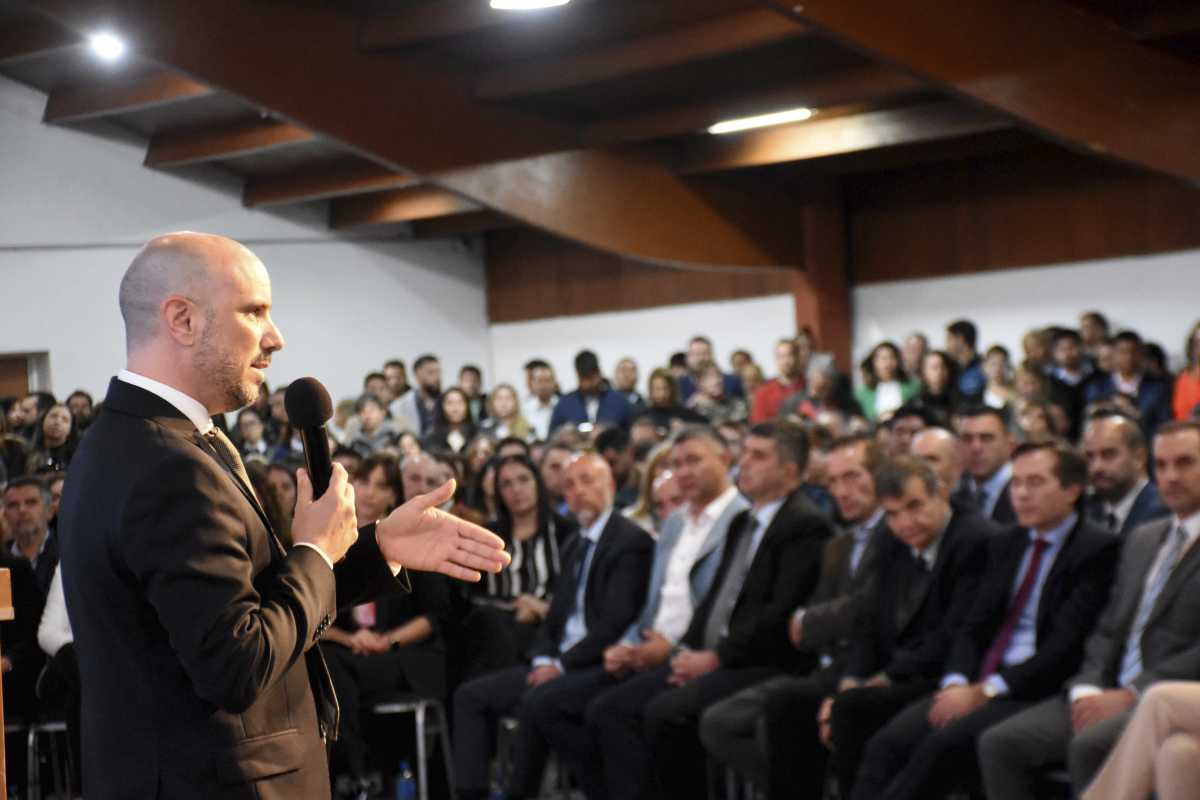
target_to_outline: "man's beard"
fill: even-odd
[[[194,365],[198,372],[207,376],[215,388],[220,392],[224,407],[220,411],[230,411],[247,406],[255,402],[260,392],[260,386],[252,382],[243,381],[244,368],[230,355],[217,349],[210,336],[215,326],[210,324],[205,326],[194,360]],[[255,360],[263,360],[266,356],[258,356]]]

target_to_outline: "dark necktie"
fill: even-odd
[[[590,538],[581,535],[581,541],[579,549],[579,557],[575,572],[577,591],[582,591],[585,577],[585,569],[589,555],[593,547],[593,543]]]
[[[254,493],[253,487],[240,456],[233,444],[219,427],[214,426],[208,433],[203,435],[205,439],[213,448],[225,466],[229,468],[234,475],[241,483],[243,487]]]
[[[930,569],[924,557],[910,554],[910,561],[908,579],[896,608],[897,620],[897,630],[902,630],[912,618],[924,599],[930,577]]]
[[[1004,623],[998,632],[984,658],[979,673],[979,680],[985,680],[997,671],[1001,665],[1003,657],[1010,643],[1016,627],[1033,592],[1040,570],[1043,553],[1050,542],[1041,538],[1036,538],[1032,543],[1033,553],[1018,590],[1011,603]]]
[[[1117,516],[1111,510],[1106,514],[1105,521],[1106,525],[1109,531],[1114,533],[1118,532]]]

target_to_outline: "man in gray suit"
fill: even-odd
[[[1173,515],[1144,525],[1131,533],[1122,552],[1115,586],[1097,628],[1088,639],[1083,665],[1063,694],[1039,704],[989,729],[979,740],[979,758],[989,800],[1023,800],[1037,795],[1038,774],[1066,761],[1076,793],[1082,793],[1120,735],[1141,695],[1158,680],[1200,680],[1200,550],[1192,546],[1200,535],[1200,423],[1189,421],[1161,425],[1154,441],[1154,461],[1161,494]]]

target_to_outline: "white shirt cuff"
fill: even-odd
[[[994,687],[995,691],[993,697],[1001,697],[1009,694],[1010,690],[1004,678],[998,674],[993,674],[984,682]]]
[[[561,672],[565,672],[561,660],[547,656],[537,656],[532,661],[532,666],[536,668],[544,666],[552,666],[556,668]]]
[[[1093,685],[1078,685],[1071,688],[1069,692],[1069,699],[1072,704],[1079,699],[1086,697],[1102,694],[1102,690],[1098,687]]]
[[[334,568],[333,562],[323,549],[317,545],[309,542],[300,542],[293,545],[296,547],[307,547],[312,549],[318,553],[327,564],[332,572]]]
[[[945,676],[941,682],[940,688],[947,688],[951,686],[957,686],[968,685],[969,682],[965,675],[958,673],[954,673]]]

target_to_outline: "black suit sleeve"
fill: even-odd
[[[397,575],[392,575],[391,568],[383,557],[376,538],[376,524],[372,523],[359,529],[358,539],[342,560],[335,565],[336,597],[339,609],[345,609],[372,599],[400,588],[406,591],[412,591],[411,577],[403,567]]]
[[[44,605],[44,599],[37,586],[34,571],[25,559],[4,558],[0,565],[9,569],[14,615],[13,620],[0,623],[0,638],[3,642],[3,656],[12,663],[14,672],[26,673],[39,669],[43,660],[43,655],[37,643],[36,636]]]
[[[742,591],[748,594],[747,600],[756,601],[749,609],[736,609],[729,633],[718,645],[717,651],[722,666],[729,668],[776,663],[791,650],[787,632],[787,625],[792,609],[803,603],[812,595],[820,577],[822,553],[826,543],[833,534],[832,524],[823,516],[806,514],[798,517],[770,543],[763,541],[755,560],[763,559],[774,569],[766,575],[770,580],[769,588],[753,585],[743,587]],[[747,577],[748,582],[765,576],[753,567]]]
[[[198,696],[226,711],[240,714],[291,668],[316,641],[319,626],[333,614],[336,579],[319,553],[299,546],[256,576],[244,521],[234,503],[240,497],[229,490],[228,480],[212,458],[194,459],[174,455],[148,469],[132,492],[122,518],[122,538],[117,544],[121,566],[145,587],[145,595]]]
[[[619,550],[606,563],[603,595],[598,598],[600,613],[590,620],[585,637],[560,657],[565,668],[574,669],[597,665],[601,661],[604,649],[618,640],[638,615],[645,601],[654,542],[638,528],[626,534]]]

